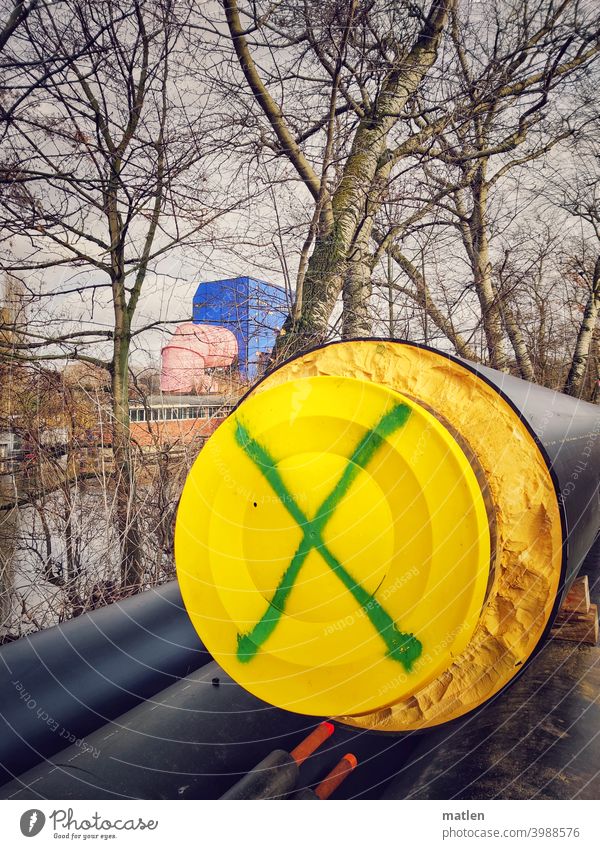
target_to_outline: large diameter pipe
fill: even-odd
[[[281,710],[261,701],[239,686],[216,663],[211,662],[88,736],[81,745],[73,745],[0,788],[0,799],[218,799],[231,788],[274,748],[293,753],[296,762],[301,760],[306,735],[314,729],[316,719]],[[349,796],[362,793],[377,799],[383,786],[397,770],[397,764],[407,762],[415,742],[414,736],[385,736],[336,726],[335,734],[303,762],[300,787],[314,784],[330,771],[351,748],[361,764],[344,785]]]
[[[419,737],[416,747],[404,763],[398,763],[396,774],[384,790],[382,798],[441,799],[598,799],[600,788],[598,765],[600,761],[600,705],[597,700],[600,689],[600,651],[597,647],[579,646],[571,642],[549,639],[522,675],[510,689],[487,704],[474,716]],[[583,564],[582,571],[589,575],[592,601],[600,603],[600,543],[598,539]]]
[[[209,442],[191,472],[181,500],[176,533],[177,568],[185,605],[212,655],[237,680],[265,700],[291,710],[335,715],[354,727],[393,732],[420,730],[449,722],[475,711],[511,683],[543,644],[562,601],[600,529],[600,407],[425,347],[399,341],[363,339],[320,346],[285,363],[256,384]],[[233,528],[216,553],[210,545],[211,518],[218,502],[221,526]],[[240,496],[228,502],[223,481]],[[210,575],[216,578],[208,612]],[[299,554],[297,528],[305,533]],[[234,562],[239,580],[228,579]],[[251,623],[240,633],[239,621]]]
[[[284,712],[263,703],[235,684],[216,663],[210,663],[88,736],[82,745],[74,745],[0,789],[0,798],[101,799],[146,798],[218,798],[259,762],[267,752],[277,747],[288,751],[315,726],[314,719]]]
[[[509,401],[516,413],[527,425],[542,449],[552,475],[564,523],[564,544],[565,578],[561,586],[560,598],[564,597],[600,531],[600,406],[576,399],[489,368],[468,363],[468,367],[486,380]]]
[[[8,644],[0,650],[0,784],[5,782],[96,729],[210,660],[193,628],[183,607],[178,584],[174,581]]]

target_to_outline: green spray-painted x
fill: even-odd
[[[323,530],[341,500],[358,474],[360,469],[364,468],[389,435],[404,425],[410,414],[410,408],[403,404],[397,404],[382,416],[375,426],[365,434],[354,450],[344,471],[334,488],[318,509],[314,518],[309,520],[288,490],[277,467],[277,463],[264,446],[255,440],[240,421],[236,421],[235,440],[258,468],[303,532],[302,540],[280,581],[265,613],[248,634],[238,636],[237,657],[242,662],[250,661],[277,626],[288,598],[302,566],[311,550],[317,549],[327,564],[351,593],[365,612],[387,647],[387,656],[400,662],[408,671],[422,652],[422,644],[413,635],[400,632],[390,616],[374,597],[355,580],[329,550],[322,538]]]

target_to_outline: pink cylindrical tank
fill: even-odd
[[[212,391],[212,377],[204,371],[208,368],[225,367],[231,365],[238,354],[237,340],[231,331],[223,327],[185,322],[177,327],[172,339],[161,351],[161,377],[160,382],[161,390],[165,392],[173,392]]]

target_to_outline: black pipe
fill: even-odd
[[[458,360],[485,379],[505,397],[533,435],[541,449],[552,475],[564,523],[563,531],[565,538],[565,570],[561,599],[573,581],[600,530],[600,407],[489,368]]]
[[[89,736],[82,745],[73,745],[0,789],[0,799],[90,799],[157,798],[218,799],[274,748],[290,752],[313,730],[318,719],[284,711],[264,703],[237,685],[214,661]],[[300,775],[299,790],[314,783],[330,771],[351,748],[361,764],[342,786],[352,787],[352,792],[381,792],[382,782],[395,772],[397,763],[406,761],[415,742],[411,735],[392,737],[336,726],[334,735],[304,762]]]
[[[600,736],[598,732],[600,725],[600,649],[551,638],[509,690],[497,695],[476,714],[456,724],[437,729],[428,735],[421,735],[405,763],[399,763],[394,777],[385,790],[383,799],[481,799],[500,798],[523,799],[598,799],[600,792]],[[582,573],[589,575],[591,600],[600,604],[600,537],[582,565]]]
[[[440,366],[446,360],[456,363],[476,375],[490,386],[505,400],[525,426],[538,446],[548,468],[554,489],[560,518],[562,539],[561,568],[556,596],[544,630],[528,659],[516,669],[513,676],[494,698],[501,698],[525,671],[545,642],[564,599],[600,532],[600,406],[580,400],[490,368],[423,345],[401,340],[386,340],[386,344],[407,346],[415,349],[428,351],[440,358]],[[300,354],[278,367],[283,369],[289,364],[323,348],[335,346],[352,346],[353,342],[335,341]],[[381,340],[367,337],[354,341],[380,344]],[[255,390],[255,386],[239,401],[239,405]],[[480,705],[471,712],[475,715],[482,709]],[[452,725],[461,723],[459,718],[451,720]],[[268,374],[260,382],[270,379]],[[461,435],[468,440],[468,432]]]
[[[222,800],[255,800],[274,799],[290,793],[296,785],[299,775],[299,765],[289,753],[281,749],[277,749],[272,751],[222,795]]]
[[[0,762],[9,774],[20,773],[70,742],[36,715],[39,706],[69,734],[82,737],[207,660],[184,610],[176,586],[145,594],[9,645],[0,651],[3,725]],[[14,782],[3,793],[20,798],[216,798],[277,744],[283,748],[300,731],[314,726],[315,717],[306,718],[267,706],[238,687],[213,663],[114,722],[22,777],[26,790]],[[562,583],[566,592],[600,526],[600,409],[489,369],[462,363],[496,388],[516,410],[537,440],[549,466],[559,500],[565,540]],[[355,781],[365,775],[368,787],[379,786],[391,776],[400,751],[405,755],[414,744],[415,735],[384,741],[376,733],[342,732],[345,753],[350,733],[362,767],[346,783],[357,793],[368,792]],[[25,694],[36,702],[35,709],[26,707]],[[335,742],[314,760],[337,748]],[[529,676],[523,675],[520,686],[528,687]],[[491,704],[505,698],[504,690]],[[363,755],[356,741],[365,746]]]
[[[210,660],[185,612],[177,582],[167,584],[5,645],[0,652],[0,785],[133,707]]]

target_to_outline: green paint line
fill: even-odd
[[[335,558],[326,547],[318,548],[326,562],[349,590],[364,610],[369,619],[387,646],[387,654],[390,658],[401,662],[408,672],[422,652],[422,644],[414,635],[399,631],[391,617],[374,596],[368,593],[360,584],[356,582],[342,565]]]
[[[274,460],[266,448],[253,438],[242,424],[236,420],[236,428],[234,436],[237,443],[259,469],[288,511],[301,527],[309,521],[301,509],[290,495]]]
[[[384,443],[386,437],[405,424],[410,414],[410,408],[402,403],[386,412],[376,424],[360,441],[354,450],[344,471],[334,488],[321,505],[313,519],[309,520],[286,487],[273,457],[248,431],[241,422],[236,421],[235,440],[261,472],[288,511],[303,531],[303,538],[290,564],[284,573],[264,615],[248,634],[238,636],[238,659],[242,662],[249,662],[277,626],[300,569],[313,548],[318,550],[326,562],[363,609],[386,645],[388,656],[402,663],[408,671],[422,652],[422,644],[413,635],[400,632],[392,619],[375,598],[358,583],[328,549],[322,538],[322,533],[328,521],[362,468],[366,466],[376,452]]]
[[[386,437],[405,424],[410,414],[410,408],[403,404],[398,404],[386,413],[382,417],[372,429],[366,433],[354,450],[340,479],[332,491],[319,508],[316,515],[312,521],[322,531],[329,518],[358,475],[361,469],[365,469],[370,460],[379,448],[384,444]]]
[[[275,629],[282,615],[283,610],[301,568],[313,546],[305,535],[284,574],[270,602],[266,612],[248,635],[238,635],[238,642],[237,657],[242,662],[247,662],[251,660]]]

